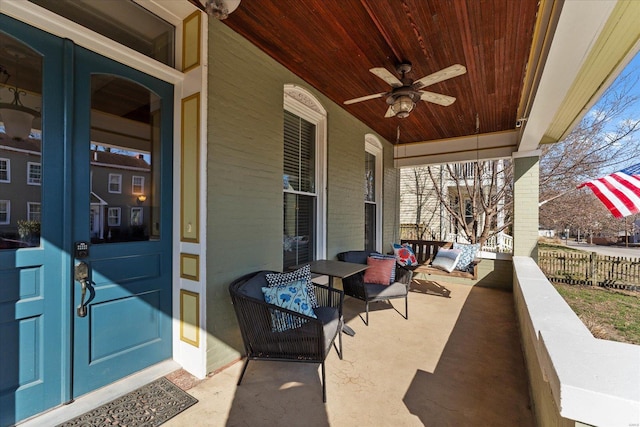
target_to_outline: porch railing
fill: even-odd
[[[470,243],[462,234],[448,233],[442,233],[432,228],[421,226],[418,233],[414,224],[402,224],[400,227],[400,238],[408,240],[429,240],[444,241],[462,243]],[[497,253],[513,253],[513,237],[504,233],[500,233],[491,237],[482,245],[482,251]]]
[[[521,338],[530,377],[531,391],[536,414],[544,425],[569,425],[566,420],[575,420],[588,425],[633,425],[637,423],[640,410],[640,389],[637,382],[640,372],[640,346],[625,343],[596,339],[550,283],[533,259],[527,257],[513,256],[514,278],[514,300],[521,331]]]

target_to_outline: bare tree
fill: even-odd
[[[544,226],[556,229],[560,226],[603,233],[612,233],[619,221],[612,219],[611,215],[588,190],[580,191],[575,190],[576,186],[587,181],[621,169],[640,158],[640,144],[637,138],[640,127],[640,119],[637,112],[640,104],[640,97],[636,94],[640,76],[639,69],[632,69],[624,73],[605,93],[593,109],[585,116],[574,130],[563,141],[543,147],[540,165],[540,199],[544,201],[551,200],[540,207],[540,221]]]
[[[592,242],[592,237],[612,237],[624,230],[624,220],[615,218],[602,203],[598,201],[589,189],[584,188],[566,194],[556,201],[544,205],[540,208],[541,216],[543,211],[545,216],[541,218],[541,225],[546,228],[556,230],[569,230],[572,235],[588,238]]]
[[[512,168],[510,162],[503,160],[495,160],[421,167],[414,168],[402,175],[403,182],[401,194],[403,205],[410,206],[416,238],[422,239],[426,237],[445,239],[444,233],[451,232],[460,235],[466,240],[472,243],[483,243],[492,236],[503,231],[511,226],[512,190]]]
[[[511,163],[505,160],[496,160],[492,161],[481,161],[463,164],[449,164],[443,165],[446,176],[447,185],[441,187],[435,186],[436,193],[441,204],[445,207],[455,231],[464,236],[466,240],[472,243],[484,243],[492,236],[498,234],[511,226],[512,216],[512,168]],[[432,167],[427,167],[432,183],[437,181]]]

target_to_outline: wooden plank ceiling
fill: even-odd
[[[538,0],[244,0],[233,14],[223,22],[283,65],[390,141],[396,143],[397,129],[400,125],[400,143],[435,140],[476,134],[476,112],[479,117],[481,134],[514,129],[518,113],[518,106],[534,30]],[[387,107],[384,97],[349,105],[342,104],[345,100],[387,91],[391,88],[383,81],[369,72],[370,67],[384,67],[394,73],[397,65],[407,61],[412,64],[412,71],[406,76],[415,80],[456,63],[466,66],[468,73],[423,89],[457,98],[455,103],[447,107],[420,101],[408,118],[384,118]]]

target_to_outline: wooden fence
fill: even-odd
[[[574,284],[594,285],[604,287],[640,291],[640,258],[633,258],[615,257],[600,255],[594,252],[588,253],[571,253],[544,251],[539,251],[538,258],[538,265],[550,281]]]

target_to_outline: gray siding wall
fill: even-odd
[[[327,258],[333,258],[341,250],[362,249],[364,242],[364,141],[366,133],[375,133],[293,74],[218,21],[209,20],[208,76],[207,211],[207,367],[209,371],[218,369],[239,358],[243,350],[235,316],[228,292],[228,284],[241,275],[260,269],[281,270],[283,221],[282,214],[283,114],[283,89],[285,84],[296,84],[313,93],[327,111]],[[394,239],[397,222],[397,185],[396,172],[393,168],[393,152],[391,144],[380,138],[384,145],[384,240],[386,246]]]

